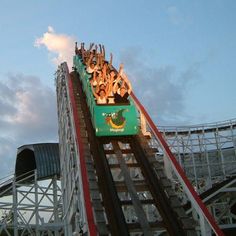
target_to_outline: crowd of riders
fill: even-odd
[[[111,53],[109,62],[105,60],[105,50],[104,46],[100,44],[98,45],[90,44],[89,48],[85,49],[84,43],[82,43],[79,49],[76,42],[75,51],[76,55],[79,55],[83,62],[86,67],[87,73],[91,74],[91,78],[90,82],[92,91],[98,105],[99,104],[108,104],[127,103],[129,102],[128,98],[132,90],[131,84],[128,79],[124,72],[124,68],[123,64],[121,64],[118,71],[113,67],[112,62],[113,57]]]

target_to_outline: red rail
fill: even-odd
[[[83,192],[85,204],[86,214],[87,218],[89,235],[93,236],[97,235],[97,231],[96,226],[94,220],[93,212],[90,194],[89,187],[88,174],[87,176],[86,165],[84,155],[84,150],[82,141],[80,133],[80,126],[78,114],[74,95],[73,90],[72,79],[70,75],[68,74],[69,97],[71,102],[74,121],[76,135],[76,139],[78,150],[80,162],[80,167],[82,180]]]
[[[143,106],[132,92],[131,95],[134,101],[139,109],[143,114],[145,116],[146,120],[154,134],[159,143],[162,147],[166,154],[172,164],[172,166],[175,170],[176,174],[180,181],[184,186],[183,186],[186,191],[187,189],[187,195],[191,197],[190,200],[195,205],[197,205],[200,210],[209,224],[210,226],[217,236],[224,236],[224,234],[217,224],[215,220],[211,214],[209,212],[207,208],[200,198],[196,192],[188,179],[185,174],[181,166],[180,166],[165,140],[156,126],[147,112]]]

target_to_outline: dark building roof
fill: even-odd
[[[37,180],[49,178],[55,175],[60,176],[60,164],[59,151],[59,147],[58,143],[39,143],[37,144],[31,144],[22,146],[18,148],[17,153],[15,168],[15,173],[17,178],[27,173],[32,172],[36,169],[37,171]]]

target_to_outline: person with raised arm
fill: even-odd
[[[113,70],[113,66],[112,63],[113,59],[113,55],[114,54],[110,53],[110,60],[108,66],[110,70]]]
[[[108,100],[109,93],[108,89],[100,89],[98,92],[94,91],[94,88],[92,84],[92,80],[91,82],[91,86],[92,92],[94,96],[96,99],[97,104],[107,104],[107,98]]]
[[[97,66],[95,61],[93,61],[94,54],[92,53],[91,53],[89,58],[86,63],[86,69],[87,73],[91,74],[98,70],[98,66]]]
[[[114,102],[117,103],[129,103],[129,102],[128,98],[132,90],[132,88],[131,84],[126,75],[123,71],[123,64],[120,65],[119,73],[118,73],[116,81],[113,87],[114,98]]]
[[[113,87],[116,80],[116,74],[114,70],[112,69],[111,69],[107,77],[107,80],[109,88],[109,92],[108,103],[110,104],[114,104],[114,100]]]

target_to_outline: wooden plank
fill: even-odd
[[[143,234],[149,236],[153,235],[147,219],[144,210],[136,192],[134,184],[131,177],[127,166],[121,152],[118,142],[114,141],[113,140],[112,144],[118,161],[120,165],[121,170],[124,177],[125,182],[129,193],[136,213],[138,218],[138,220],[143,231]]]

